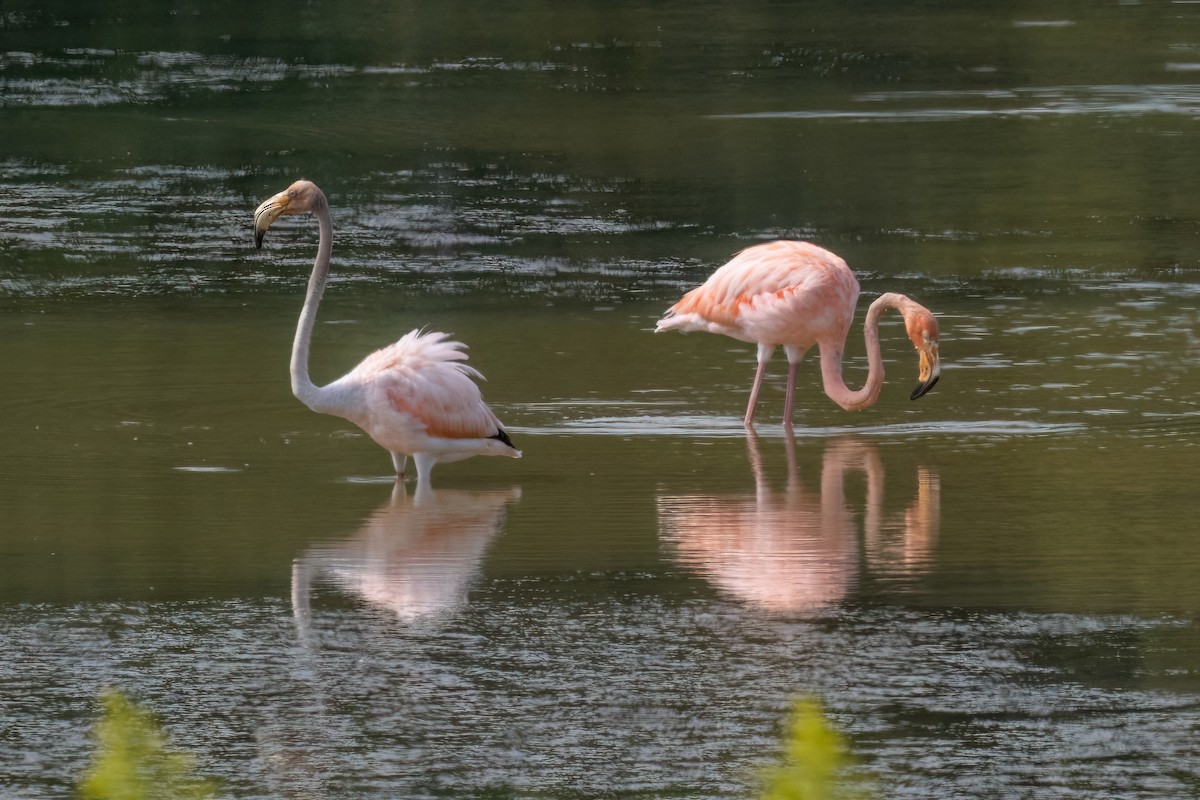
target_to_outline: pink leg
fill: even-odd
[[[799,365],[806,351],[789,346],[785,346],[785,350],[789,363],[787,382],[785,396],[785,404],[783,418],[783,424],[786,430],[791,431],[793,424],[794,399],[796,380]]]
[[[783,415],[783,424],[785,428],[790,431],[793,425],[793,411],[796,377],[798,369],[798,363],[789,361],[788,373],[785,397],[785,403]]]
[[[758,362],[756,373],[752,387],[744,420],[744,426],[748,429],[753,429],[753,419],[756,407],[760,386],[765,371],[766,361]]]
[[[758,363],[744,421],[744,426],[749,429],[753,429],[753,421],[759,393],[767,362],[775,350],[774,346],[765,345],[760,343],[758,347]]]

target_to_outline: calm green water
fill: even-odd
[[[753,797],[756,769],[773,761],[791,698],[817,694],[889,797],[1194,797],[1200,790],[1200,497],[1195,488],[1200,428],[1200,218],[1193,177],[1200,172],[1200,8],[1192,3],[898,8],[893,4],[518,4],[176,5],[151,2],[5,5],[0,25],[0,665],[0,795],[17,798],[63,797],[87,766],[100,691],[114,686],[158,710],[171,734],[237,797]],[[865,296],[903,290],[941,317],[943,380],[928,397],[908,402],[917,362],[894,319],[882,330],[889,379],[878,407],[849,415],[823,397],[815,361],[805,365],[795,439],[781,430],[783,359],[773,367],[754,441],[740,427],[755,352],[731,339],[651,334],[660,312],[741,247],[775,237],[809,238],[842,254],[861,275]],[[489,379],[484,391],[526,456],[438,466],[432,496],[393,489],[388,456],[347,424],[303,409],[289,392],[286,360],[317,233],[306,219],[280,224],[261,252],[251,246],[252,208],[301,175],[321,184],[334,207],[335,270],[314,339],[313,376],[328,381],[416,325],[454,332]],[[848,384],[866,378],[860,331],[849,343]]]

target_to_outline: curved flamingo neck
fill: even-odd
[[[844,343],[820,343],[821,354],[820,358],[824,391],[833,400],[845,410],[862,410],[875,404],[881,392],[885,375],[878,335],[879,322],[884,310],[895,308],[906,314],[911,300],[904,295],[886,292],[869,305],[864,326],[864,335],[869,367],[866,382],[862,388],[856,391],[847,388],[842,372],[842,363]]]
[[[326,197],[319,191],[311,210],[318,223],[319,231],[319,245],[312,272],[309,278],[306,297],[298,322],[292,350],[290,368],[292,389],[295,396],[315,411],[320,409],[323,390],[311,381],[308,367],[310,343],[315,323],[318,307],[325,291],[329,271],[332,246],[332,226]]]

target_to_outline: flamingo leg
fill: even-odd
[[[775,350],[775,346],[758,343],[758,361],[756,372],[749,399],[746,414],[744,420],[744,428],[753,429],[753,420],[759,393],[767,362]]]
[[[391,454],[397,477],[402,479],[404,478],[408,459],[407,455],[395,452],[392,452]]]
[[[790,431],[793,426],[793,410],[796,378],[798,367],[797,362],[789,362],[783,417],[783,424],[786,430]]]
[[[785,346],[785,350],[789,363],[788,373],[785,394],[785,403],[783,415],[783,424],[786,430],[791,432],[793,424],[793,413],[796,379],[799,365],[806,351],[794,348],[790,346]]]
[[[760,361],[757,366],[756,372],[749,398],[747,408],[744,419],[744,427],[748,429],[753,429],[753,419],[756,407],[760,386],[765,370],[766,362]]]
[[[428,488],[430,484],[430,477],[431,471],[435,463],[437,463],[436,458],[426,453],[416,453],[413,456],[417,471],[417,485],[419,490],[423,487]]]

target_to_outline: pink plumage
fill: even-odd
[[[848,332],[859,293],[858,281],[843,260],[830,252],[806,242],[776,241],[743,250],[718,270],[701,286],[689,292],[665,314],[657,330],[704,331],[726,335],[746,342],[809,347],[817,343],[819,337],[838,336],[844,340]]]
[[[878,344],[878,319],[886,308],[897,308],[904,316],[908,335],[920,355],[920,384],[912,394],[914,400],[929,391],[940,375],[937,320],[930,311],[902,294],[883,294],[868,309],[865,333],[870,369],[866,385],[859,392],[848,390],[840,373],[844,346],[853,319],[860,288],[854,274],[840,257],[810,242],[774,241],[745,249],[713,273],[705,283],[686,294],[662,316],[655,331],[713,332],[758,345],[758,366],[743,424],[751,428],[766,363],[778,346],[783,346],[790,361],[783,424],[791,426],[796,369],[805,352],[815,345],[820,349],[823,384],[826,394],[845,409],[858,410],[876,403],[885,376]]]
[[[361,425],[381,444],[394,451],[413,452],[423,449],[419,441],[429,437],[457,440],[497,437],[502,429],[500,421],[484,401],[479,386],[473,381],[484,377],[466,362],[466,346],[443,333],[414,330],[402,337],[399,341],[368,356],[342,380],[366,387],[369,416]]]

